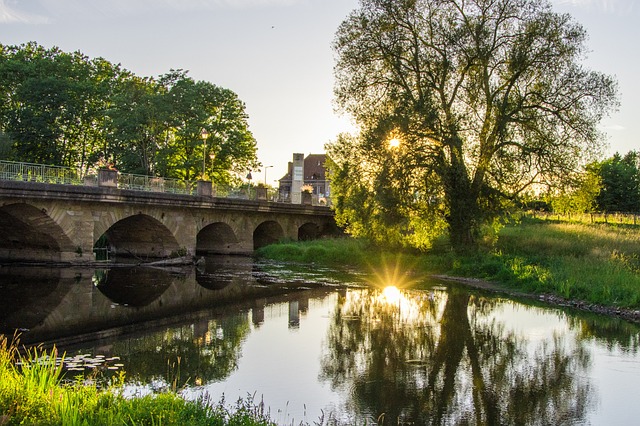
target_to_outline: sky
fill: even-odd
[[[13,45],[34,41],[48,48],[56,46],[65,51],[79,51],[90,57],[101,57],[141,76],[158,76],[172,69],[185,69],[193,79],[207,81],[235,92],[246,105],[250,129],[257,141],[259,159],[266,168],[268,184],[272,185],[285,174],[293,153],[323,153],[325,144],[334,140],[339,132],[354,130],[351,120],[336,113],[333,101],[333,76],[334,56],[331,46],[337,27],[358,4],[358,0],[0,0],[0,44]],[[586,28],[589,35],[586,65],[590,68],[617,77],[621,107],[601,124],[608,136],[606,156],[640,148],[640,80],[637,75],[640,64],[640,5],[634,0],[551,0],[556,11],[569,13]],[[252,172],[256,183],[265,181],[265,167]]]

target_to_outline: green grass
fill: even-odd
[[[484,259],[493,259],[504,266],[497,274],[487,276],[528,292],[548,292],[568,298],[606,305],[628,308],[640,308],[640,228],[626,225],[562,223],[548,223],[528,220],[520,224],[507,226],[501,231],[496,249],[484,255]]]
[[[239,400],[234,407],[227,407],[223,401],[212,405],[203,400],[197,401],[186,401],[175,393],[162,393],[133,398],[122,397],[123,376],[105,388],[99,388],[94,382],[88,383],[82,378],[71,383],[63,382],[61,367],[55,365],[55,349],[49,353],[31,349],[25,356],[19,353],[15,344],[9,344],[6,338],[0,335],[0,425],[115,425],[229,425],[233,426],[274,425],[265,412],[262,404],[254,405],[251,398]]]
[[[532,219],[524,219],[518,223],[508,225],[502,228],[494,245],[481,248],[477,253],[470,255],[457,255],[451,251],[442,250],[419,254],[406,252],[397,258],[402,264],[395,269],[412,269],[424,274],[444,274],[485,279],[522,292],[555,294],[566,298],[604,305],[626,308],[640,308],[640,226],[597,223],[593,224],[543,221]],[[361,240],[343,238],[268,246],[259,251],[257,255],[274,259],[301,262],[312,262],[334,266],[340,265],[367,268],[385,265],[385,259],[393,259],[394,252],[374,247]]]
[[[317,240],[294,242],[285,242],[262,247],[256,251],[256,256],[277,260],[306,263],[316,263],[333,266],[345,265],[351,265],[356,266],[365,264],[368,256],[380,251],[363,240],[348,238]]]

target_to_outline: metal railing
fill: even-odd
[[[98,175],[83,175],[78,169],[67,167],[36,164],[20,162],[0,161],[0,180],[13,180],[31,182],[77,185],[98,186]],[[196,187],[195,182],[166,178],[132,174],[117,172],[117,188],[154,192],[163,192],[181,194],[194,194]]]
[[[162,192],[180,194],[194,194],[196,189],[195,182],[186,181],[175,179],[132,174],[118,173],[118,188],[141,191],[158,192]]]
[[[108,183],[102,182],[96,174],[83,174],[79,169],[67,167],[18,162],[4,161],[0,160],[0,180],[9,180],[44,183],[91,186],[103,186],[140,191],[193,195],[197,195],[197,182],[169,178],[114,172]],[[290,203],[290,198],[282,198],[277,189],[269,188],[264,198],[258,198],[257,193],[258,189],[254,187],[230,187],[214,184],[212,189],[214,197],[245,199],[259,199],[271,202]],[[328,198],[318,199],[317,194],[312,201],[312,205],[329,205]]]
[[[0,179],[5,180],[13,180],[34,182],[49,183],[78,185],[82,185],[83,182],[77,169],[65,167],[17,162],[0,161]]]

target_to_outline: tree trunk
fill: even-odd
[[[450,241],[455,251],[459,252],[472,251],[477,248],[477,244],[476,239],[479,213],[478,198],[476,191],[474,191],[468,175],[467,170],[460,147],[455,146],[450,150],[450,154],[451,161],[445,177],[445,198],[449,211],[448,215],[446,219],[448,224],[449,230]]]
[[[467,194],[458,192],[448,196],[449,212],[447,219],[451,244],[455,251],[463,252],[477,249],[477,242],[475,236],[477,233],[477,200]]]

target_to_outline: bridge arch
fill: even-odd
[[[180,248],[176,238],[162,222],[148,215],[140,213],[120,220],[115,223],[105,231],[103,235],[94,242],[95,245],[104,245],[108,247],[110,252],[118,257],[132,257],[145,260],[151,258],[163,258],[179,252]]]
[[[208,225],[201,229],[196,238],[196,254],[231,254],[239,251],[239,240],[231,226],[223,222],[216,222]]]
[[[285,235],[283,228],[278,222],[271,220],[260,223],[255,229],[253,233],[253,248],[256,249],[275,243],[283,239]]]
[[[321,229],[319,225],[315,223],[309,222],[310,223],[305,223],[298,228],[298,237],[297,235],[299,241],[304,241],[318,239],[321,235]]]
[[[47,213],[46,209],[41,209],[26,203],[17,203],[0,206],[0,259],[18,261],[22,260],[37,261],[61,261],[64,253],[71,253],[76,250],[70,238],[65,234],[63,230]]]

